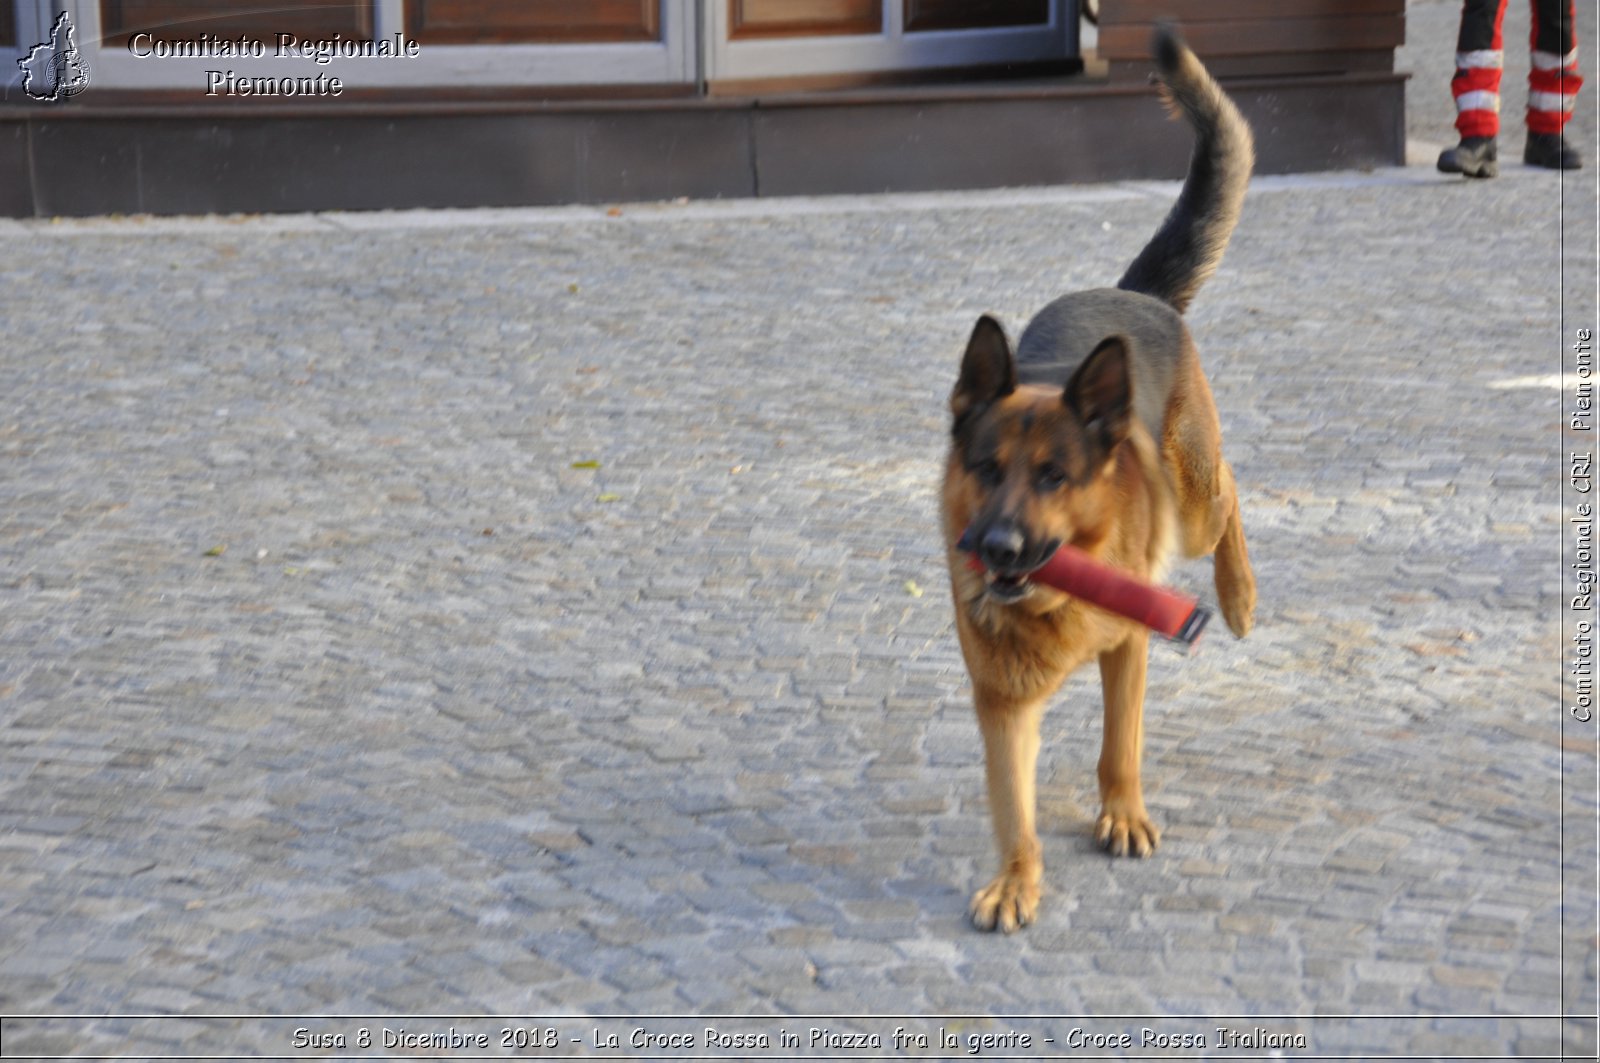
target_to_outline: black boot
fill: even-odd
[[[1464,137],[1456,147],[1447,149],[1440,154],[1437,163],[1438,170],[1445,173],[1460,173],[1473,178],[1492,178],[1498,175],[1497,145],[1495,137]]]
[[[1567,143],[1561,134],[1541,134],[1529,132],[1523,159],[1526,164],[1543,168],[1563,170],[1582,168],[1582,161],[1578,152]]]

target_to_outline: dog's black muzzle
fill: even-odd
[[[1009,521],[998,521],[985,527],[970,526],[958,542],[958,549],[973,555],[988,572],[987,591],[1004,604],[1019,601],[1029,593],[1028,576],[1044,565],[1060,546],[1059,540],[1029,543],[1021,528]]]

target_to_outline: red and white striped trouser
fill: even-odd
[[[1456,127],[1463,138],[1497,135],[1503,55],[1502,24],[1507,0],[1465,0],[1457,46],[1456,69],[1451,86],[1457,109]],[[1530,133],[1559,134],[1572,113],[1576,95],[1583,82],[1577,71],[1577,54],[1573,22],[1575,0],[1532,0],[1531,64],[1526,122]]]

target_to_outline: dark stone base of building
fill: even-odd
[[[1141,84],[1064,78],[1029,82],[879,88],[737,99],[701,97],[557,101],[515,100],[426,100],[221,106],[151,103],[0,107],[0,216],[37,217],[122,213],[181,214],[506,206],[1001,187],[1182,176],[1192,142],[1186,126],[1168,121],[1152,90]],[[1404,159],[1404,75],[1376,71],[1324,76],[1239,78],[1225,84],[1255,129],[1259,173],[1281,173],[1396,165]]]

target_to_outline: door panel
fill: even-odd
[[[882,0],[729,0],[731,36],[735,38],[877,33],[883,29]]]
[[[905,28],[909,32],[1033,25],[1049,22],[1050,0],[905,0]]]
[[[910,71],[1048,64],[1077,58],[1077,0],[709,0],[705,7],[704,48],[706,79],[714,94],[721,85],[731,92],[751,91],[754,85],[796,84],[793,79],[868,79]]]
[[[407,31],[419,43],[450,44],[651,42],[661,40],[660,0],[407,0]]]
[[[372,38],[372,0],[274,0],[269,4],[239,5],[243,9],[232,12],[214,0],[100,0],[102,36],[106,43],[123,45],[136,33],[149,30],[165,40],[196,40],[202,33],[223,37],[273,41],[279,33],[290,33],[303,40],[329,40],[336,34],[355,41]]]

